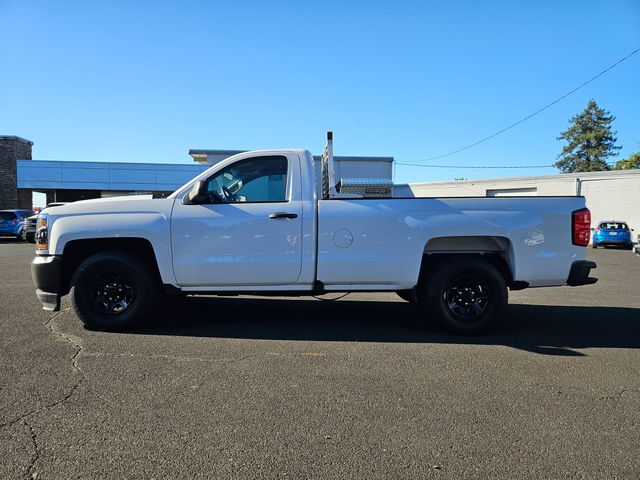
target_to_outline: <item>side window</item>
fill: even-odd
[[[282,202],[286,201],[287,170],[288,162],[285,156],[265,156],[263,157],[254,157],[236,162],[228,166],[208,179],[207,189],[209,194],[209,203],[237,203]]]

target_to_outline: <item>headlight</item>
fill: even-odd
[[[36,251],[40,252],[48,250],[48,213],[39,213],[36,224],[37,225],[36,230],[35,238],[36,242]]]

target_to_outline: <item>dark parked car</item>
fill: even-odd
[[[633,247],[633,243],[631,235],[632,229],[629,229],[628,224],[623,221],[601,221],[598,226],[594,230],[592,242],[592,247],[596,248],[599,246],[621,246],[630,249]]]
[[[28,217],[25,222],[24,228],[22,231],[22,239],[31,243],[35,243],[36,224],[37,220],[37,214]],[[40,211],[43,211],[49,208],[57,206],[63,205],[67,202],[52,202],[45,207]]]
[[[21,239],[26,217],[33,215],[34,212],[30,210],[0,210],[0,236],[14,236],[19,239]]]

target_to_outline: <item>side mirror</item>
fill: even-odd
[[[191,190],[188,194],[183,197],[183,204],[199,204],[204,203],[208,201],[207,182],[205,181],[197,181],[193,186]]]
[[[592,227],[592,228],[589,229],[592,231],[594,231],[596,229]]]

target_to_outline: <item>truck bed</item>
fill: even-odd
[[[473,198],[452,198],[333,199],[318,201],[318,261],[317,278],[328,290],[343,288],[347,285],[373,289],[411,288],[413,280],[417,279],[423,252],[432,253],[499,251],[510,266],[514,280],[525,280],[533,287],[561,285],[566,282],[572,262],[585,258],[585,249],[571,244],[571,212],[584,207],[584,197],[545,197]]]

